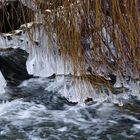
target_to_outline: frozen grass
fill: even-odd
[[[43,11],[45,15],[44,24],[46,32],[50,33],[50,41],[52,40],[51,33],[55,31],[57,38],[57,42],[61,54],[65,60],[70,57],[71,57],[73,64],[73,68],[74,74],[80,73],[80,75],[85,77],[88,68],[90,68],[90,73],[93,75],[101,75],[105,76],[111,73],[118,75],[121,80],[130,77],[133,79],[140,79],[140,17],[140,13],[139,9],[140,5],[138,1],[139,0],[86,0],[80,1],[76,0],[71,1],[66,0],[66,1],[57,2],[47,1],[45,6],[44,1],[40,1],[40,6]],[[41,6],[43,2],[43,7]]]
[[[40,12],[44,15],[43,20],[44,32],[47,32],[49,39],[50,44],[49,49],[53,49],[53,45],[52,32],[56,35],[57,40],[56,41],[60,55],[64,58],[65,64],[68,63],[67,59],[71,58],[72,62],[72,69],[75,76],[80,75],[81,79],[85,79],[92,83],[96,81],[101,81],[109,87],[112,85],[105,79],[111,74],[117,75],[122,82],[128,78],[136,80],[136,79],[140,80],[140,4],[138,0],[46,0],[33,0],[38,10],[35,12]],[[21,16],[25,17],[23,12],[21,12]],[[91,74],[87,76],[87,70]],[[32,38],[32,33],[29,33],[31,38]],[[24,18],[25,24],[27,19]]]

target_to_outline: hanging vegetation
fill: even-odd
[[[46,32],[49,38],[49,42],[57,44],[59,52],[65,62],[64,65],[70,62],[65,60],[72,59],[72,68],[74,76],[83,79],[85,79],[91,83],[97,81],[101,81],[109,87],[114,83],[112,76],[118,77],[122,83],[123,87],[124,82],[131,79],[135,80],[140,79],[140,4],[139,0],[64,0],[33,0],[33,1],[37,8],[37,12],[41,12],[43,16],[43,26],[44,32]],[[18,6],[17,8],[13,7],[11,11],[13,14],[9,19],[9,14],[6,16],[5,12],[1,18],[7,16],[8,31],[15,28],[13,26],[18,27],[22,18],[27,23],[33,14],[29,11],[29,18],[27,12],[22,12],[24,11],[23,7],[19,12]],[[17,24],[13,24],[14,15],[22,15],[19,17],[17,16],[18,21]],[[6,31],[5,24],[1,23],[0,29]],[[5,5],[1,4],[0,10],[6,7]],[[53,38],[52,33],[55,34],[55,43]],[[53,45],[49,45],[49,49],[53,49]],[[108,77],[112,79],[112,82],[108,81]],[[5,9],[4,12],[9,9]]]

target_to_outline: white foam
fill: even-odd
[[[140,130],[140,124],[135,124],[134,126],[135,128]]]

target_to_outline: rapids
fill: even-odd
[[[123,106],[119,106],[109,102],[110,101],[97,101],[89,105],[78,104],[70,102],[58,92],[62,85],[61,80],[57,81],[57,87],[56,84],[56,80],[53,78],[32,78],[25,81],[20,85],[16,87],[7,88],[4,95],[0,97],[1,101],[0,106],[0,139],[5,140],[116,140],[120,139],[127,140],[139,140],[140,134],[140,113],[139,109],[140,105],[140,101],[138,97],[130,95],[128,98],[125,98],[125,102]],[[49,90],[51,86],[52,90]],[[52,89],[55,87],[55,90]]]

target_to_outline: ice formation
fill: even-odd
[[[33,24],[34,23],[29,23],[26,25],[29,29],[29,31],[24,31],[24,25],[22,25],[23,31],[22,30],[18,30],[14,31],[14,34],[6,34],[0,35],[0,43],[1,49],[16,48],[20,48],[24,50],[29,53],[29,55],[26,64],[27,70],[29,74],[36,76],[44,77],[48,77],[52,75],[53,74],[59,75],[64,74],[68,74],[72,73],[72,69],[70,60],[66,60],[65,63],[59,52],[58,47],[55,43],[52,43],[50,46],[54,48],[52,49],[48,47],[49,40],[48,42],[48,37],[44,31],[42,25],[37,23]],[[29,37],[30,33],[34,33],[32,35],[32,38]],[[55,34],[53,34],[53,39],[56,39]],[[66,65],[63,64],[66,63]]]
[[[44,77],[48,77],[54,74],[59,75],[64,75],[73,74],[72,71],[72,67],[71,62],[70,60],[66,60],[66,65],[64,65],[64,61],[60,54],[59,53],[59,48],[56,44],[57,39],[55,35],[55,34],[52,33],[53,40],[55,40],[54,43],[50,44],[47,34],[43,31],[43,28],[41,24],[38,27],[38,23],[34,25],[33,24],[34,23],[29,23],[27,27],[31,30],[29,32],[33,33],[32,39],[30,39],[28,34],[25,30],[25,32],[19,30],[15,31],[16,33],[20,32],[20,35],[12,35],[8,34],[3,37],[3,36],[0,37],[0,41],[1,45],[0,46],[3,46],[3,48],[16,48],[20,47],[21,49],[26,50],[29,54],[26,64],[26,66],[28,73],[33,75],[35,76]],[[108,91],[102,90],[97,89],[95,85],[89,85],[88,81],[80,80],[75,80],[71,77],[72,78],[66,78],[63,76],[57,76],[54,83],[53,83],[46,87],[46,90],[51,91],[55,91],[66,97],[69,100],[73,102],[84,103],[84,101],[88,98],[93,98],[95,102],[96,101],[101,102],[105,101],[105,100],[113,102],[113,103],[122,105],[121,98],[126,98],[126,95],[122,93],[117,95],[113,95],[108,89]],[[114,84],[114,88],[121,88],[125,87],[129,88],[131,92],[127,95],[132,94],[138,95],[139,91],[140,91],[139,86],[139,84],[135,84],[134,82],[126,83],[117,76],[116,83]],[[0,87],[0,90],[4,92],[4,88],[6,85],[6,83],[1,73],[1,81],[3,81]],[[53,49],[48,47],[48,46],[53,47]],[[11,38],[10,40],[7,38]]]
[[[43,27],[40,25],[42,27],[38,28],[33,28],[33,31],[34,33],[32,37],[33,42],[31,41],[29,41],[29,55],[28,59],[26,63],[27,70],[29,74],[31,74],[35,76],[46,77],[48,77],[54,74],[58,75],[69,74],[73,71],[71,69],[71,65],[70,61],[66,62],[62,59],[62,57],[59,53],[58,47],[55,43],[49,44],[48,37],[44,31],[43,32]],[[52,34],[54,40],[56,40],[55,34]],[[50,47],[53,47],[53,49],[48,47],[50,44]],[[66,63],[66,65],[63,64]]]
[[[5,92],[6,82],[0,70],[0,94]]]
[[[57,92],[66,98],[70,101],[72,102],[76,102],[80,104],[84,104],[85,102],[88,98],[92,98],[93,100],[93,102],[101,102],[108,101],[117,104],[121,105],[123,103],[121,102],[124,98],[126,99],[127,97],[123,95],[126,95],[122,93],[121,96],[119,93],[118,95],[112,94],[110,90],[106,88],[106,90],[104,85],[101,86],[101,88],[96,87],[96,85],[92,85],[87,81],[79,79],[74,79],[70,76],[57,76],[55,80],[48,85],[45,90],[50,91]]]
[[[7,34],[3,36],[0,35],[0,44],[1,48],[16,48],[20,47],[22,49],[26,50],[29,54],[26,64],[26,66],[28,73],[35,76],[44,77],[48,77],[54,74],[59,75],[64,75],[73,74],[72,65],[70,59],[64,61],[64,60],[60,54],[59,50],[59,46],[57,46],[57,39],[54,32],[53,34],[52,32],[52,40],[54,40],[54,42],[50,44],[47,34],[44,31],[43,27],[44,26],[39,23],[30,23],[25,25],[29,28],[28,32],[20,30],[16,30],[14,35],[8,34]],[[99,101],[110,100],[115,103],[122,103],[118,101],[120,97],[124,95],[122,94],[119,96],[111,94],[111,91],[108,90],[106,94],[104,90],[100,90],[91,85],[86,81],[82,80],[75,80],[74,82],[73,78],[68,78],[68,79],[63,76],[57,76],[56,80],[55,78],[55,83],[50,84],[46,89],[47,90],[53,90],[58,92],[63,95],[68,99],[73,102],[77,102],[82,103],[86,100],[87,96],[89,98],[93,98],[95,102],[96,101]],[[125,87],[129,88],[132,92],[130,93],[133,93],[138,94],[140,90],[139,85],[140,84],[130,83],[129,85],[123,81],[117,76],[116,83],[114,84],[114,88],[120,88]],[[109,42],[111,42],[110,45],[113,54],[115,55],[115,50],[113,44],[110,40],[111,40],[109,35],[105,29],[104,27],[103,30],[104,38]],[[1,73],[0,71],[0,93],[5,91],[4,90],[5,85],[6,87],[6,82]],[[22,0],[24,4],[28,5],[28,1],[26,0]],[[29,37],[30,33],[31,33],[32,38]],[[51,48],[49,47],[53,47],[53,49]],[[24,28],[24,26],[21,27]]]

